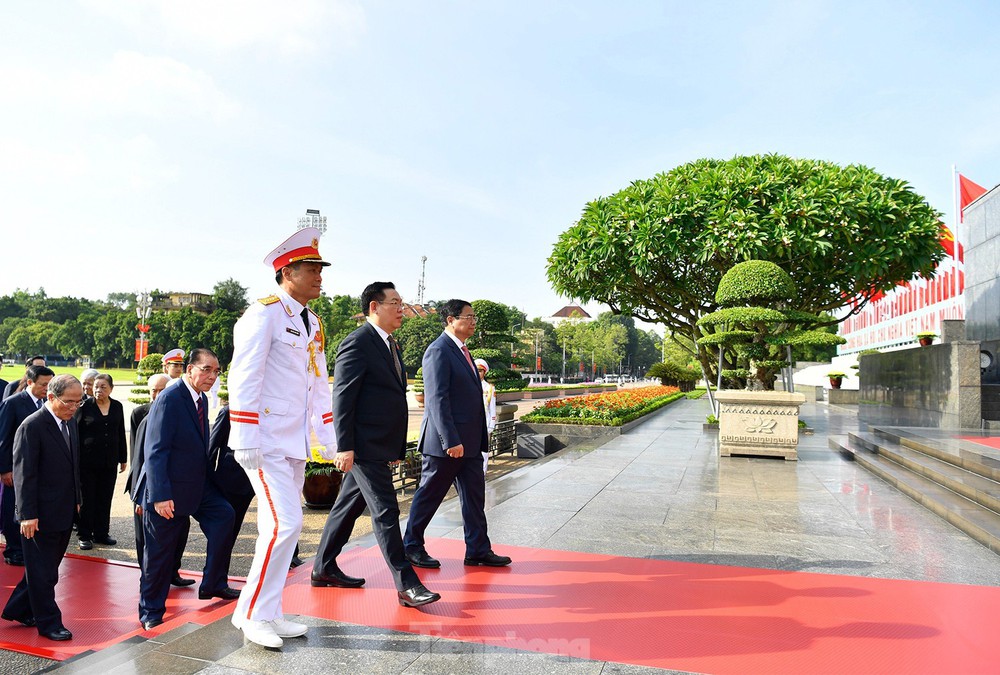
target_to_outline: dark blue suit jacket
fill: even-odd
[[[482,462],[481,453],[488,451],[488,440],[481,385],[477,374],[453,339],[445,331],[425,351],[422,363],[425,401],[425,408],[418,447],[422,454],[428,456],[447,457],[446,449],[460,444],[464,446],[464,458]]]
[[[152,509],[154,503],[173,499],[175,516],[190,516],[199,508],[205,487],[208,471],[209,432],[207,418],[207,399],[204,393],[200,394],[206,413],[206,419],[199,429],[197,410],[189,390],[184,382],[179,382],[163,391],[158,397],[147,418],[144,442],[144,464],[139,480],[145,491],[145,508]]]
[[[38,410],[31,395],[25,390],[4,400],[0,407],[0,473],[11,472],[13,467],[13,446],[15,434],[21,423],[29,416]]]

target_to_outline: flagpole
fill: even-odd
[[[953,217],[953,228],[952,232],[953,240],[953,249],[952,253],[953,263],[953,278],[954,298],[959,299],[959,260],[958,256],[959,250],[959,229],[961,222],[961,205],[960,205],[957,185],[958,181],[957,165],[952,164],[951,184],[952,188],[953,206],[954,210]],[[962,303],[964,307],[964,297]]]

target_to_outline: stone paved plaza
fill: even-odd
[[[487,511],[494,548],[503,554],[505,545],[756,568],[991,586],[1000,586],[1000,559],[988,549],[826,446],[828,436],[858,427],[854,411],[822,403],[804,405],[801,415],[816,432],[801,438],[798,462],[718,456],[717,435],[701,429],[710,404],[703,400],[682,400],[656,413],[637,428],[598,448],[570,448],[517,469],[488,483]],[[100,666],[101,672],[306,673],[341,672],[370,673],[639,673],[653,670],[643,667],[517,650],[306,617],[302,620],[317,628],[303,640],[289,640],[281,653],[243,645],[239,634],[224,619],[167,644],[165,635],[147,643],[148,654],[119,663],[112,659]],[[442,505],[427,536],[462,539],[459,505],[453,500]],[[4,672],[27,672],[47,662],[6,652]],[[91,672],[98,666],[86,659],[64,663],[59,672]],[[372,546],[370,535],[355,538],[354,546]]]

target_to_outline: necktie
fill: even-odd
[[[478,381],[478,372],[471,358],[471,354],[465,345],[463,343],[461,349],[468,363],[476,375]]]
[[[60,424],[63,437],[66,444],[67,448],[71,450],[71,444],[69,431],[67,423],[65,420],[62,420]]]
[[[36,409],[39,410],[42,408],[43,403],[41,399],[37,399],[36,402]]]
[[[204,437],[205,420],[204,399],[203,397],[199,397],[197,405],[197,410],[199,426],[199,431]]]
[[[390,334],[388,337],[388,341],[391,354],[396,373],[402,383],[403,380],[403,375],[401,363],[398,354],[398,346],[393,336]]]
[[[305,331],[307,336],[311,335],[310,334],[310,325],[309,312],[308,308],[304,307],[300,315],[302,319],[305,326]]]

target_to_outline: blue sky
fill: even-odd
[[[544,264],[555,240],[576,218],[587,201],[690,160],[768,152],[866,165],[909,182],[952,222],[951,164],[988,189],[1000,182],[999,2],[423,2],[83,0],[58,3],[5,3],[0,9],[0,213],[5,266],[0,292],[43,286],[49,294],[102,298],[110,291],[147,289],[207,291],[219,280],[234,276],[256,296],[270,294],[274,280],[260,260],[294,228],[306,208],[319,208],[329,221],[320,251],[335,264],[324,274],[326,292],[357,294],[370,280],[394,280],[407,300],[415,300],[422,254],[427,256],[427,298],[487,298],[519,306],[532,316],[546,315],[566,303],[547,286]]]

